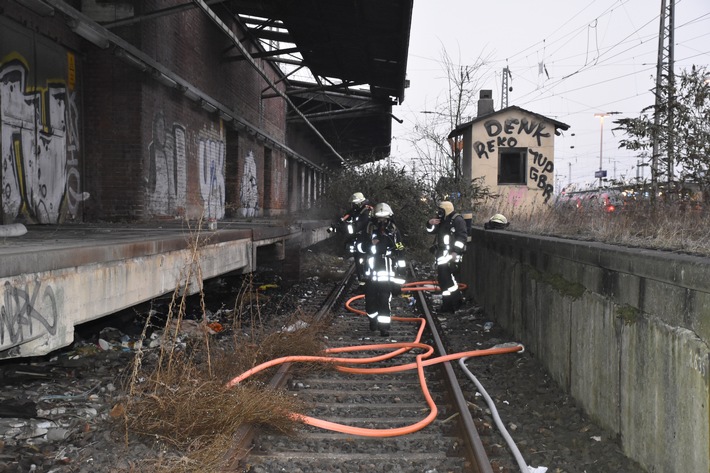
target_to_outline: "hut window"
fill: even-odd
[[[526,184],[527,152],[527,148],[510,148],[499,151],[498,184]]]

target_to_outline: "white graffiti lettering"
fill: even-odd
[[[200,189],[204,207],[204,213],[207,218],[211,218],[220,219],[224,217],[225,211],[225,145],[224,140],[207,137],[201,137],[198,142],[199,155]]]
[[[67,88],[62,82],[48,83],[44,88],[30,88],[27,82],[28,70],[21,60],[12,60],[0,67],[0,142],[2,146],[0,157],[2,168],[2,208],[4,220],[11,221],[22,215],[37,223],[58,223],[60,216],[61,206],[67,192],[68,173],[67,138]],[[75,184],[79,185],[77,158],[75,154],[71,159]],[[77,113],[73,110],[72,121],[76,119]],[[78,133],[74,127],[71,132]]]
[[[148,146],[148,161],[147,191],[148,207],[151,213],[158,215],[174,215],[185,208],[187,187],[186,170],[187,166],[186,137],[185,127],[177,123],[168,128],[163,113],[158,111],[153,120],[153,129],[152,140]]]
[[[241,180],[240,197],[241,208],[239,210],[240,216],[249,217],[258,216],[258,193],[257,170],[256,163],[254,158],[253,151],[250,150],[245,158]]]
[[[81,192],[81,182],[79,170],[80,147],[79,130],[79,115],[76,90],[68,94],[66,129],[67,127],[67,158],[66,163],[67,173],[66,178],[67,200],[67,209],[71,218],[77,218],[79,215],[79,204],[89,198],[89,194],[85,192]]]

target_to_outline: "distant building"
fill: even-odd
[[[553,202],[554,180],[554,136],[561,130],[567,130],[569,125],[543,116],[516,106],[510,106],[498,111],[494,111],[491,90],[481,90],[478,106],[478,117],[471,121],[460,125],[450,133],[449,138],[461,140],[462,160],[461,165],[463,177],[468,180],[483,178],[483,185],[487,186],[492,193],[499,195],[501,208],[518,208]]]

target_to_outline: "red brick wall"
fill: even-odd
[[[114,45],[104,51],[79,38],[68,29],[63,14],[37,20],[33,27],[59,37],[59,31],[82,52],[83,137],[84,161],[82,169],[84,188],[92,197],[84,203],[84,217],[88,220],[144,220],[182,216],[197,218],[203,215],[259,215],[283,212],[288,208],[288,181],[282,152],[272,149],[269,175],[279,180],[268,185],[270,209],[264,209],[265,195],[264,142],[243,130],[237,130],[183,95],[182,91],[160,83],[148,72],[143,72],[121,60],[114,52]],[[281,97],[262,99],[262,92],[269,86],[247,61],[226,61],[224,52],[231,42],[200,9],[194,8],[116,28],[113,32],[277,141],[285,142],[286,104]],[[179,0],[132,1],[136,14],[185,3]],[[28,15],[11,1],[9,10],[21,19]],[[276,72],[265,63],[261,66],[276,81]]]

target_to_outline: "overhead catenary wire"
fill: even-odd
[[[508,103],[569,124],[573,132],[562,135],[555,153],[555,159],[580,159],[579,165],[569,171],[571,184],[582,185],[590,180],[591,173],[580,152],[598,153],[598,141],[590,138],[599,134],[598,122],[589,111],[598,112],[612,108],[629,117],[640,115],[646,107],[653,104],[653,92],[656,61],[660,2],[644,2],[640,0],[604,1],[570,5],[558,9],[555,16],[531,16],[523,31],[512,19],[505,31],[516,31],[497,45],[500,51],[493,54],[481,69],[480,83],[486,83],[493,92],[493,97],[501,97],[501,72],[506,65],[515,79],[515,92],[509,94]],[[694,0],[675,0],[680,7],[676,12],[676,68],[690,67],[690,63],[707,63],[708,47],[702,41],[710,32],[710,28],[703,28],[710,20],[709,9]],[[428,123],[422,123],[418,110],[432,110],[413,101],[416,94],[429,94],[434,88],[428,87],[420,92],[412,91],[403,108],[402,116],[408,129],[396,137],[403,142],[394,148],[405,162],[416,163],[418,172],[422,153],[427,151],[416,138],[427,138],[420,132]],[[637,151],[619,148],[621,136],[617,131],[605,130],[615,137],[604,141],[607,156],[615,155],[632,169],[638,158]],[[442,83],[446,78],[430,71],[429,64],[437,61],[430,55],[420,54],[414,49],[420,67],[417,71],[426,80],[436,80]],[[592,51],[594,43],[589,26],[594,19],[598,22],[599,40],[598,60],[594,66],[596,52]],[[584,37],[590,31],[589,60],[584,68],[586,49]],[[544,3],[529,12],[540,12],[554,6]],[[476,29],[466,33],[476,45]],[[540,59],[551,78],[546,79],[544,69],[540,76]],[[463,115],[476,117],[475,105]],[[621,171],[622,176],[633,177],[633,170]],[[570,79],[560,82],[561,77],[576,72]],[[463,54],[463,64],[474,62]],[[408,158],[409,148],[414,148],[414,158]],[[487,30],[483,30],[481,40],[489,38]],[[421,79],[413,77],[412,84],[418,83]],[[563,23],[553,18],[566,19]]]
[[[657,34],[650,34],[640,38],[641,42],[632,46],[609,57],[610,52],[622,45],[628,43],[633,36],[638,34],[653,23],[658,21],[659,15],[655,16],[614,44],[600,51],[596,60],[591,63],[585,60],[585,64],[573,72],[568,74],[563,77],[516,98],[521,104],[525,105],[534,101],[520,102],[533,93],[538,97],[544,97],[561,84],[566,79],[594,67],[607,63],[609,59],[613,58],[634,50],[639,46],[647,44],[656,38]],[[517,71],[516,77],[530,83],[537,84],[528,79],[522,71],[535,68],[539,69],[539,64],[531,65],[521,65],[520,63],[526,56],[516,61],[515,58],[520,56],[534,47],[542,45],[546,64],[552,64],[565,59],[554,59],[555,55],[566,47],[570,37],[576,36],[588,29],[591,23],[598,22],[601,18],[614,12],[614,4],[592,20],[557,39],[549,40],[561,27],[539,42],[517,53],[506,57],[506,62]],[[676,29],[693,24],[709,16],[709,12],[677,26]],[[651,68],[644,68],[633,73],[620,76],[618,78],[626,77],[646,71]],[[562,42],[559,49],[549,52],[550,46]],[[583,12],[585,8],[572,17],[574,18]],[[588,51],[577,55],[587,55]],[[574,91],[582,89],[584,87],[577,87]],[[629,1],[620,3],[624,6]],[[589,87],[593,87],[597,84],[590,84]]]
[[[598,66],[608,63],[609,60],[631,51],[644,44],[648,44],[658,36],[655,34],[650,34],[639,38],[641,42],[631,46],[610,56],[608,55],[620,46],[628,43],[631,38],[653,23],[658,21],[659,15],[657,15],[636,29],[614,44],[602,50],[594,64],[585,64],[573,72],[542,87],[543,90],[537,89],[517,98],[519,101],[532,94],[537,93],[537,98],[543,97],[570,77],[592,68]],[[581,90],[587,87],[593,87],[600,83],[632,76],[645,71],[655,68],[655,63],[653,66],[645,68],[607,80],[565,91],[564,93]],[[710,13],[706,13],[684,23],[676,26],[676,30],[695,23],[709,16]],[[680,62],[707,53],[701,51],[699,54],[680,59],[676,62]],[[521,103],[524,105],[535,101],[535,99]],[[594,21],[596,21],[603,15],[599,15]],[[528,80],[520,74],[519,74],[523,80]],[[518,70],[525,69],[521,66]],[[555,55],[554,51],[551,55]]]

